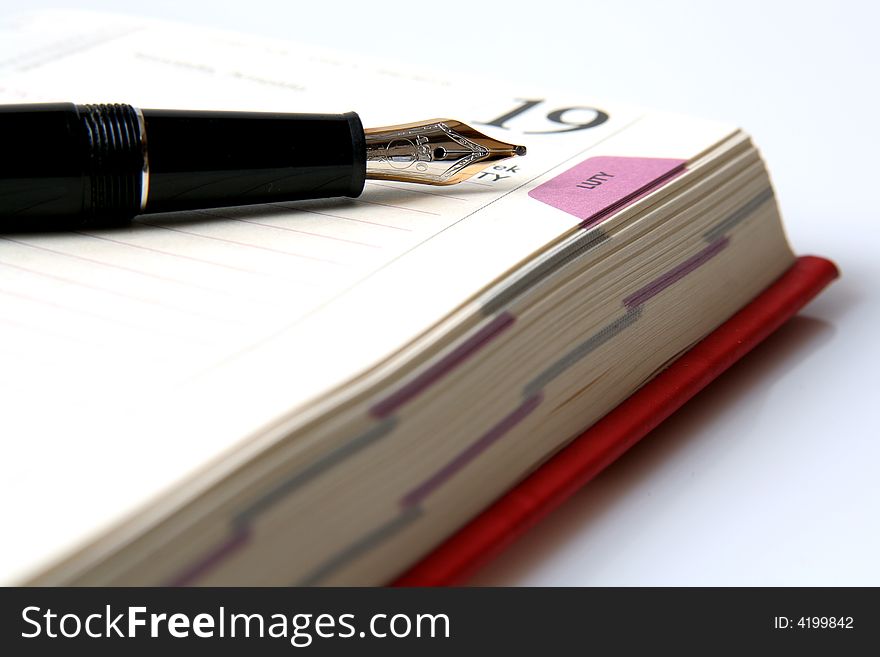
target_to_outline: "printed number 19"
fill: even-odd
[[[545,116],[549,121],[569,127],[556,130],[540,131],[527,131],[523,134],[545,134],[562,133],[592,128],[602,124],[610,118],[607,113],[595,108],[574,106],[551,111]],[[504,129],[508,129],[505,124],[520,115],[530,110],[545,101],[542,99],[517,99],[522,103],[510,111],[488,122],[476,122],[482,125],[489,125]],[[566,120],[565,115],[572,110],[587,110],[595,113],[595,117],[591,121],[579,123]]]

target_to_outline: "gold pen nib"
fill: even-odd
[[[451,185],[470,177],[493,162],[526,154],[526,147],[502,142],[489,137],[459,121],[450,119],[433,120],[365,130],[367,159],[366,174],[368,179],[379,179],[439,185]]]

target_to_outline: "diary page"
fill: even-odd
[[[368,181],[362,197],[142,216],[126,228],[72,232],[0,234],[0,383],[4,513],[10,526],[27,526],[21,541],[7,546],[0,576],[12,577],[91,536],[206,463],[240,451],[278,417],[296,408],[306,412],[328,392],[383,360],[535,252],[579,224],[579,219],[527,194],[547,178],[595,154],[690,158],[731,132],[728,127],[667,117],[660,122],[636,109],[597,103],[586,94],[496,88],[480,80],[429,74],[308,47],[185,26],[74,12],[30,14],[2,26],[0,37],[0,102],[125,102],[137,107],[307,112],[357,111],[367,127],[438,117],[458,118],[497,138],[527,145],[529,156],[503,162],[454,187],[432,187]],[[17,501],[28,490],[28,505]]]

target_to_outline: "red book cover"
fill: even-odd
[[[392,583],[396,586],[439,586],[461,584],[472,574],[609,465],[717,377],[792,317],[838,275],[837,267],[827,259],[804,255],[785,273],[756,298],[545,463]]]

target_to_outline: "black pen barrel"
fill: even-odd
[[[366,156],[363,128],[357,114],[304,114],[143,110],[149,169],[149,188],[146,210],[151,212],[274,202],[291,200],[360,195],[364,185]]]
[[[163,110],[139,110],[127,105],[52,104],[0,106],[0,142],[3,154],[0,164],[0,229],[8,226],[65,227],[123,224],[137,214],[341,196],[359,196],[364,186],[366,157],[363,126],[356,114],[302,114]]]

